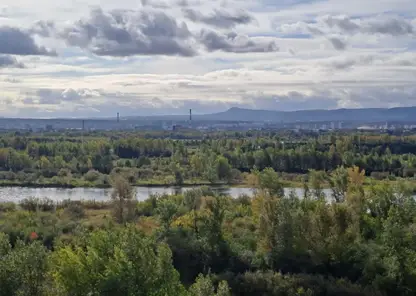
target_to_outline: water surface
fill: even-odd
[[[108,188],[104,189],[100,188],[40,188],[16,187],[0,187],[0,202],[17,202],[28,197],[42,198],[46,197],[56,201],[60,201],[68,199],[73,200],[88,200],[105,201],[110,199],[112,189]],[[198,187],[148,187],[140,186],[136,188],[136,198],[141,201],[145,200],[152,194],[179,194]],[[232,187],[209,187],[213,190],[221,194],[225,194],[235,198],[239,197],[241,195],[247,195],[252,196],[254,191],[250,188]],[[288,194],[293,190],[299,197],[303,196],[303,188],[285,188],[285,193]],[[330,196],[330,190],[325,190],[325,195]]]

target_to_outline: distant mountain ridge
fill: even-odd
[[[416,107],[401,107],[388,109],[384,108],[343,109],[324,110],[322,109],[311,110],[289,111],[260,110],[254,109],[248,109],[233,107],[226,111],[217,113],[200,115],[193,115],[193,120],[218,121],[233,121],[278,122],[284,123],[305,122],[334,121],[357,122],[379,122],[390,121],[407,122],[411,121],[416,122]],[[148,120],[187,120],[189,117],[185,115],[165,115],[167,116],[127,117],[125,119]]]
[[[411,122],[416,123],[416,106],[412,107],[382,108],[344,109],[323,110],[325,109],[292,111],[281,111],[269,110],[249,109],[233,107],[223,112],[208,114],[193,114],[191,118],[195,121],[212,121],[225,122],[229,121],[238,122],[261,122],[284,123],[307,122],[328,122],[333,121],[369,123],[374,122]],[[122,116],[120,120],[132,122],[141,121],[189,121],[189,115],[150,115],[148,116]],[[116,117],[74,118],[12,118],[0,117],[0,121],[5,122],[12,120],[37,121],[79,121],[84,119],[90,121],[101,122],[115,121]]]
[[[394,108],[388,109],[378,108],[356,109],[315,110],[306,110],[285,112],[283,111],[256,110],[236,108],[232,108],[224,112],[210,115],[210,117],[216,120],[235,120],[258,121],[286,122],[307,121],[363,121],[367,122],[374,121],[408,121],[412,120],[416,121],[416,107],[404,107],[402,108]]]

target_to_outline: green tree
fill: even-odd
[[[278,173],[276,172],[271,168],[267,168],[260,172],[254,172],[255,176],[256,174],[258,178],[258,184],[259,188],[267,192],[270,196],[284,197],[284,187],[281,181],[280,180]]]
[[[39,242],[35,242],[27,244],[21,241],[17,242],[13,249],[11,248],[8,241],[8,237],[0,233],[0,296],[39,296],[44,295],[45,290],[47,266],[47,251]]]
[[[343,167],[338,167],[337,169],[332,172],[329,178],[329,182],[331,187],[333,199],[337,202],[341,202],[345,201],[346,195],[348,190],[348,186],[349,180],[348,171]]]
[[[163,199],[159,201],[158,202],[157,209],[156,209],[159,216],[159,218],[165,231],[168,232],[170,229],[171,224],[173,221],[178,212],[178,205],[171,199]]]
[[[229,160],[222,156],[218,156],[215,163],[218,179],[223,180],[228,180],[228,179],[230,176],[231,171],[231,167],[228,162],[228,161]]]
[[[326,175],[325,172],[313,170],[312,169],[309,173],[309,179],[310,187],[312,188],[312,192],[315,198],[318,199],[323,199],[325,198],[325,194],[323,190],[323,186],[326,179]]]
[[[54,252],[52,256],[52,277],[57,290],[62,295],[80,296],[89,295],[111,295],[141,296],[154,295],[158,296],[171,295],[186,295],[186,291],[179,280],[179,275],[172,265],[171,252],[167,245],[160,243],[156,243],[139,232],[133,227],[128,227],[120,230],[102,231],[93,232],[86,240],[86,248],[78,247],[74,248],[68,247],[63,247]]]
[[[203,276],[201,273],[197,278],[195,283],[190,287],[189,292],[189,296],[231,296],[230,288],[229,287],[227,282],[225,281],[221,281],[218,286],[217,291],[215,291],[215,288],[213,283],[209,276]]]
[[[113,216],[118,223],[125,223],[129,221],[133,218],[134,212],[134,207],[133,202],[135,198],[135,190],[128,181],[123,176],[118,175],[112,180],[112,184],[113,190],[111,196],[113,203]]]

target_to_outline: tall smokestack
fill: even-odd
[[[117,112],[117,121],[118,123],[120,119],[119,116],[119,112]]]
[[[192,109],[190,109],[189,112],[190,116],[189,114],[189,120],[192,121]]]

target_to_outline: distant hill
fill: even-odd
[[[227,121],[265,121],[291,123],[299,121],[305,122],[312,121],[326,121],[371,122],[396,121],[416,121],[416,107],[404,107],[387,109],[379,108],[353,109],[319,110],[311,110],[284,112],[282,111],[258,110],[237,108],[235,107],[223,112],[212,114],[194,116],[195,119],[204,120]]]
[[[300,122],[326,122],[331,121],[354,122],[364,123],[379,122],[412,122],[416,123],[416,107],[403,107],[387,109],[379,108],[349,109],[319,110],[283,111],[247,109],[234,107],[223,112],[201,115],[195,114],[191,117],[196,121],[208,121],[227,122],[225,121],[256,122],[291,123]],[[21,124],[36,122],[63,123],[71,124],[71,122],[78,122],[81,127],[81,118],[58,118],[42,119],[28,118],[24,119],[14,118],[0,118],[0,128],[4,125],[14,126],[14,122]],[[190,115],[157,115],[153,116],[127,116],[121,118],[124,123],[127,121],[132,124],[136,122],[165,121],[188,121]],[[115,122],[117,118],[111,118],[83,118],[89,121],[100,123]]]

